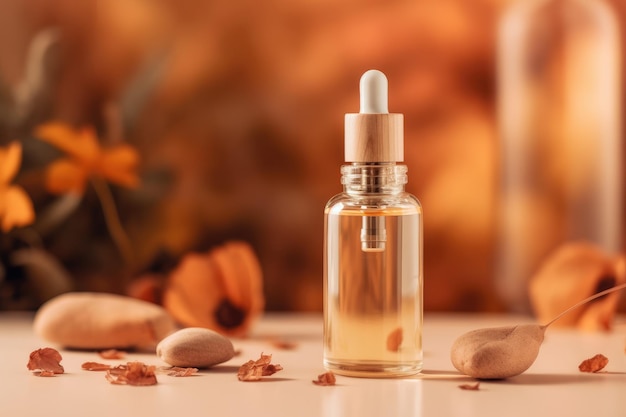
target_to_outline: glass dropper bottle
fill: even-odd
[[[338,374],[365,377],[389,377],[417,374],[422,368],[422,296],[423,287],[422,264],[422,208],[417,199],[404,190],[407,179],[407,167],[403,163],[403,114],[388,114],[388,84],[386,76],[381,71],[369,70],[360,79],[360,113],[345,115],[345,165],[341,166],[343,192],[330,199],[325,208],[324,271],[324,367]]]

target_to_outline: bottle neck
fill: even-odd
[[[342,176],[341,181],[344,187],[344,192],[353,195],[380,194],[396,194],[404,191],[405,185],[408,181],[407,172],[408,170],[406,165],[393,163],[353,163],[341,167]]]

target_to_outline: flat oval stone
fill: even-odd
[[[177,331],[164,339],[157,345],[156,352],[157,356],[171,366],[186,367],[206,368],[226,361],[232,358],[235,353],[234,348],[230,340],[217,332],[205,328],[191,327]]]
[[[40,337],[46,340],[68,348],[87,349],[123,348],[153,349],[157,343],[177,328],[174,319],[160,306],[126,296],[104,293],[82,292],[71,292],[55,297],[47,302],[37,312],[34,321],[34,331]]]

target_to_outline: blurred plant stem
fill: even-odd
[[[134,265],[134,259],[132,247],[130,240],[120,220],[119,214],[110,188],[106,181],[101,178],[95,177],[91,177],[91,182],[98,197],[101,203],[106,224],[109,232],[122,257],[131,270]]]

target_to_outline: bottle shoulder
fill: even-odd
[[[413,195],[406,192],[402,192],[394,194],[372,194],[354,195],[343,192],[332,197],[327,203],[325,207],[325,212],[337,212],[347,210],[388,210],[392,209],[410,213],[422,213],[422,206],[418,199]]]

